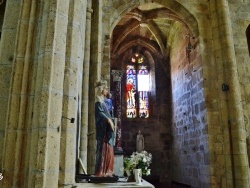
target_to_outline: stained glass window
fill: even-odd
[[[148,95],[149,91],[149,83],[150,79],[149,74],[149,67],[145,59],[142,55],[141,55],[137,53],[131,58],[131,60],[126,66],[126,96],[127,112],[127,118],[137,118],[135,117],[144,118],[148,118],[149,116],[149,99]]]

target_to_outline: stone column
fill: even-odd
[[[101,73],[102,67],[102,60],[103,38],[103,22],[102,18],[103,6],[103,1],[96,0],[92,0],[92,5],[93,13],[91,19],[91,32],[90,59],[90,67],[89,72],[91,72],[91,76],[89,78],[89,85],[90,83],[89,92],[89,104],[88,113],[89,117],[88,124],[88,163],[88,173],[92,174],[93,173],[94,173],[95,166],[96,150],[95,117],[95,99],[96,95],[95,92],[95,88],[94,86],[96,81],[101,79],[100,78],[102,77]]]
[[[88,135],[88,119],[89,91],[89,76],[90,56],[90,47],[91,27],[91,15],[93,11],[91,8],[93,2],[89,1],[87,3],[86,17],[85,36],[84,60],[83,65],[83,72],[82,79],[83,77],[82,90],[82,116],[81,120],[80,147],[80,151],[79,156],[83,163],[87,171],[87,157],[88,151],[87,153]],[[79,172],[83,174],[83,171],[81,167],[79,167]]]
[[[32,103],[34,96],[30,77],[33,73],[33,68],[32,49],[30,47],[33,41],[35,24],[35,18],[36,2],[23,2],[21,6],[19,2],[11,0],[7,2],[3,30],[0,63],[1,61],[0,72],[7,72],[4,74],[0,74],[2,83],[0,84],[1,88],[0,96],[5,96],[6,101],[0,100],[1,107],[0,114],[1,126],[0,124],[0,133],[5,122],[1,115],[6,116],[6,127],[5,142],[6,144],[3,150],[0,148],[1,154],[3,154],[3,162],[2,159],[4,177],[2,181],[0,181],[0,187],[24,187],[23,181],[25,180],[26,176],[25,171],[27,168],[27,156],[26,149],[28,148],[27,143],[29,138],[27,134],[30,124]],[[7,109],[7,101],[9,95],[9,103]],[[5,71],[1,71],[2,67],[5,67]],[[10,68],[12,68],[12,78],[10,75],[11,73]],[[0,134],[1,139],[5,137]],[[20,20],[17,21],[18,15]],[[14,44],[16,45],[15,50],[14,49]],[[3,114],[1,110],[5,111]]]
[[[75,181],[75,174],[76,170],[75,165],[76,161],[71,159],[76,159],[76,150],[79,148],[76,145],[78,127],[80,126],[80,118],[81,108],[80,110],[82,87],[82,79],[83,59],[84,55],[83,51],[84,47],[84,40],[80,40],[85,38],[85,26],[86,20],[83,18],[86,18],[86,0],[79,0],[77,1],[70,1],[69,11],[68,18],[69,21],[67,29],[67,39],[65,65],[65,71],[63,90],[63,106],[61,132],[60,160],[59,186],[67,184],[73,184]],[[71,118],[74,118],[74,122],[70,121]],[[80,6],[82,9],[78,10]]]
[[[117,126],[116,143],[116,151],[121,151],[122,153],[122,149],[121,142],[122,142],[121,137],[122,130],[121,119],[122,110],[121,93],[121,87],[122,73],[123,75],[122,71],[118,70],[112,70],[111,74],[113,75],[114,89],[114,96],[115,100],[114,107],[114,117],[117,118]]]
[[[10,99],[12,95],[10,91],[12,81],[11,83],[12,70],[14,66],[13,57],[16,49],[15,44],[16,40],[15,39],[18,31],[17,26],[20,21],[19,17],[20,13],[20,7],[21,1],[9,0],[6,3],[5,13],[4,22],[3,20],[2,30],[0,50],[0,101],[0,140],[0,172],[6,164],[4,157],[5,153],[4,148],[4,143],[6,143],[5,138],[8,133],[7,132],[5,136],[5,131],[8,131],[9,127],[8,123],[8,108]],[[0,188],[3,181],[3,179],[0,183]],[[11,148],[14,148],[13,145],[11,145]],[[20,94],[20,91],[17,93]],[[13,151],[10,152],[13,154]],[[12,175],[9,176],[12,178]],[[11,144],[12,142],[8,143]],[[12,127],[9,128],[12,129]]]
[[[26,171],[26,176],[28,176],[28,182],[23,187],[58,187],[59,172],[60,164],[61,129],[63,100],[63,92],[65,68],[66,41],[67,37],[69,1],[65,0],[46,0],[41,2],[38,27],[36,36],[37,40],[35,52],[37,56],[36,63],[37,63],[35,84],[34,105],[32,124],[32,128],[28,131],[30,138],[28,169]]]
[[[238,187],[245,188],[249,187],[249,169],[247,157],[246,134],[244,121],[242,104],[241,99],[240,86],[238,76],[234,45],[233,38],[232,27],[230,19],[230,15],[229,8],[227,0],[222,0],[220,1],[214,1],[216,6],[216,11],[217,15],[220,19],[218,21],[218,26],[220,34],[221,54],[223,54],[222,63],[223,63],[224,79],[225,83],[228,84],[230,89],[225,93],[226,97],[228,112],[228,125],[229,133],[231,141],[231,145],[232,165],[232,172],[234,187]]]

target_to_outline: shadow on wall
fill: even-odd
[[[249,55],[250,57],[250,23],[246,30],[246,34],[248,46]]]

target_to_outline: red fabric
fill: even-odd
[[[129,84],[128,82],[126,86],[127,94],[127,100],[131,98],[131,95],[133,87],[134,87],[132,83],[130,81]]]
[[[110,145],[106,142],[104,142],[103,147],[102,160],[101,165],[99,169],[95,175],[97,176],[104,177],[112,177],[114,173],[114,151],[113,146]]]
[[[131,83],[127,83],[126,88],[127,91],[131,91],[133,88],[133,84]]]

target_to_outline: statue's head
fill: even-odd
[[[101,81],[97,81],[95,84],[95,87],[98,87],[107,86],[107,81],[105,80],[99,80]]]
[[[96,91],[97,96],[103,95],[102,94],[102,93],[104,89],[108,89],[107,82],[106,80],[99,80],[101,81],[97,81],[95,85]]]

